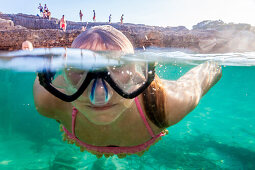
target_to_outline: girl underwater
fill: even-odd
[[[99,157],[103,156],[108,157],[116,154],[120,159],[130,154],[136,154],[140,156],[162,137],[168,133],[165,129],[177,123],[196,107],[204,94],[220,79],[222,74],[220,66],[213,62],[206,62],[193,68],[184,75],[175,81],[165,80],[161,79],[155,74],[154,65],[135,64],[109,68],[103,70],[86,72],[71,68],[64,71],[64,81],[69,85],[64,89],[53,88],[51,80],[51,73],[47,72],[39,73],[34,83],[34,99],[37,111],[42,115],[57,120],[61,125],[61,130],[64,134],[64,139],[79,146],[81,151],[87,150]],[[119,53],[130,54],[134,53],[133,46],[126,36],[116,29],[110,26],[97,26],[87,30],[79,35],[72,44],[72,48],[78,48],[90,50],[96,53],[104,51]]]

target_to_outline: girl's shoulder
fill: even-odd
[[[63,110],[67,110],[69,111],[71,107],[71,104],[63,101],[59,99],[51,94],[45,89],[41,86],[37,77],[35,80],[33,87],[33,91],[34,101],[36,109],[40,114],[49,118],[58,119],[58,114],[59,112],[63,112]]]

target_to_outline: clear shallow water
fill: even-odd
[[[233,62],[238,59],[228,60],[228,64],[223,65],[223,74],[222,78],[202,99],[196,109],[192,111],[189,115],[176,125],[168,128],[169,134],[166,136],[141,157],[135,156],[129,156],[123,159],[116,158],[118,157],[97,159],[95,156],[85,152],[81,153],[78,148],[63,141],[59,129],[59,125],[56,121],[43,117],[37,113],[34,107],[32,89],[34,80],[36,75],[33,69],[27,69],[32,62],[23,63],[23,69],[26,64],[26,69],[11,70],[1,69],[0,74],[0,100],[1,106],[0,113],[1,117],[0,122],[0,169],[128,169],[214,169],[255,169],[255,70],[255,66],[251,64],[254,57],[250,54],[244,53],[237,55],[242,56],[237,64]],[[189,54],[183,54],[176,52],[181,60],[169,57],[162,59],[163,56],[174,56],[172,52],[149,51],[150,56],[156,56],[152,59],[161,61],[156,70],[160,77],[173,80],[177,79],[191,68],[200,63],[200,60],[207,60],[201,55],[196,55],[201,58],[195,59],[190,58]],[[214,54],[228,58],[232,58],[238,54]]]

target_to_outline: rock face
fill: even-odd
[[[46,47],[70,47],[70,46],[74,39],[76,37],[82,32],[78,30],[64,33],[63,31],[51,29],[33,30],[28,29],[24,28],[26,29],[15,29],[4,31],[0,31],[0,49],[3,50],[16,50],[21,49],[22,42],[26,41],[27,40],[31,41],[33,45],[35,48]]]
[[[14,27],[14,23],[10,20],[1,19],[0,17],[0,30],[5,30],[10,29]]]
[[[125,23],[123,26],[118,23],[113,23],[110,25],[124,33],[136,48],[150,47],[153,46],[157,47],[178,48],[190,50],[194,52],[205,53],[215,53],[251,51],[255,50],[255,34],[254,32],[255,28],[247,24],[226,24],[220,20],[218,21],[204,21],[199,23],[193,27],[193,30],[189,30],[183,26],[175,27],[167,27],[149,26],[141,24],[133,24]],[[82,26],[87,26],[87,29],[94,26],[101,25],[107,25],[108,23],[99,22],[95,23],[75,22],[67,21],[67,31],[64,32],[59,29],[59,19],[52,18],[50,21],[33,15],[17,14],[0,14],[0,50],[15,50],[20,49],[23,41],[28,40],[32,42],[35,48],[42,47],[69,47],[75,38],[82,32],[81,30]]]
[[[206,21],[203,21],[193,26],[193,30],[215,30],[219,31],[232,30],[239,30],[239,31],[243,30],[250,31],[252,30],[252,26],[249,24],[244,24],[240,23],[240,24],[229,23],[227,24],[220,20],[214,21],[208,20],[204,20]]]
[[[41,29],[57,29],[60,27],[55,23],[59,21],[53,17],[50,21],[46,19],[44,19],[40,17],[32,15],[20,14],[0,14],[0,18],[13,21],[14,25],[19,25],[29,29],[36,29],[34,30]]]

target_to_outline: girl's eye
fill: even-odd
[[[81,80],[82,78],[83,80],[84,74],[87,74],[83,71],[74,71],[76,72],[71,71],[69,73],[68,71],[68,76],[70,81],[73,85],[77,85]]]

